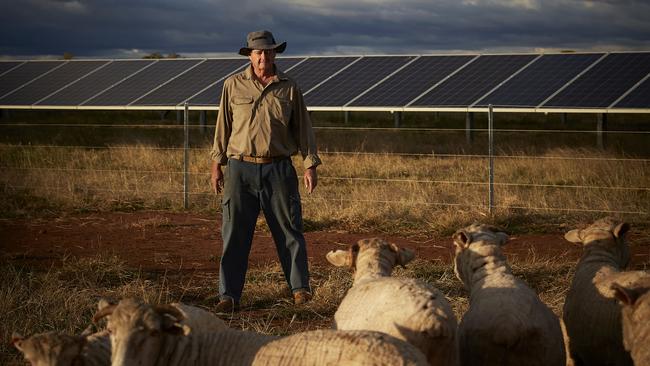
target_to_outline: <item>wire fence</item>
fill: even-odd
[[[598,131],[543,129],[474,129],[472,143],[467,139],[467,130],[443,128],[377,128],[343,127],[316,127],[324,165],[319,170],[319,188],[311,195],[301,194],[306,209],[326,213],[353,207],[364,210],[377,205],[429,215],[436,210],[470,209],[490,212],[494,210],[557,213],[575,212],[629,215],[648,215],[647,203],[650,199],[650,159],[631,155],[623,149],[614,153],[595,148],[587,149],[570,144],[531,153],[498,141],[495,145],[483,137],[488,134],[536,136],[540,134],[590,136],[604,133]],[[0,143],[3,192],[7,196],[22,194],[68,202],[72,207],[77,202],[95,202],[118,199],[140,201],[144,206],[173,208],[218,207],[219,199],[209,186],[209,143],[211,132],[201,125],[95,124],[47,123],[1,123],[0,129],[18,128],[24,130],[18,142]],[[80,129],[157,129],[184,132],[183,141],[175,146],[113,141],[106,143],[84,144],[36,141],[33,145],[29,139],[30,133],[47,127],[67,130],[69,135]],[[419,140],[425,132],[429,140],[436,140],[436,151],[418,153]],[[647,139],[648,131],[611,131],[606,133]],[[387,133],[387,137],[376,138],[368,133]],[[346,144],[341,140],[355,140],[362,142]],[[453,145],[464,148],[454,152]],[[192,136],[200,138],[192,144]],[[450,141],[450,134],[459,135]],[[417,207],[426,207],[426,213]]]

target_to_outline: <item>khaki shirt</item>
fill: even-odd
[[[249,66],[245,71],[228,77],[225,81],[221,97],[211,158],[223,166],[229,157],[249,156],[260,157],[289,157],[300,152],[303,158],[305,168],[313,167],[321,164],[317,151],[311,120],[305,105],[302,94],[297,84],[284,73],[277,70],[277,74],[265,88],[253,75],[252,67]]]

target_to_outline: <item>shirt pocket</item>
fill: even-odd
[[[273,119],[276,120],[286,126],[288,125],[291,118],[292,110],[292,104],[291,100],[284,98],[273,98],[272,108],[270,112]]]
[[[253,97],[249,96],[233,96],[231,103],[231,107],[234,121],[246,121],[250,120],[252,113],[253,101]]]

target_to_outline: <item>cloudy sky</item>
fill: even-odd
[[[0,58],[22,58],[61,57],[66,51],[78,58],[139,58],[152,52],[177,53],[183,56],[236,56],[237,49],[244,45],[246,32],[265,28],[273,31],[278,41],[288,41],[287,55],[364,54],[421,54],[471,52],[530,52],[572,50],[650,50],[650,1],[620,0],[410,0],[271,0],[265,1],[235,0],[0,0]]]

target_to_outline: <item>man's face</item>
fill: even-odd
[[[252,50],[249,56],[252,65],[255,71],[259,73],[265,73],[272,72],[276,53],[275,49],[271,49],[267,50]]]

